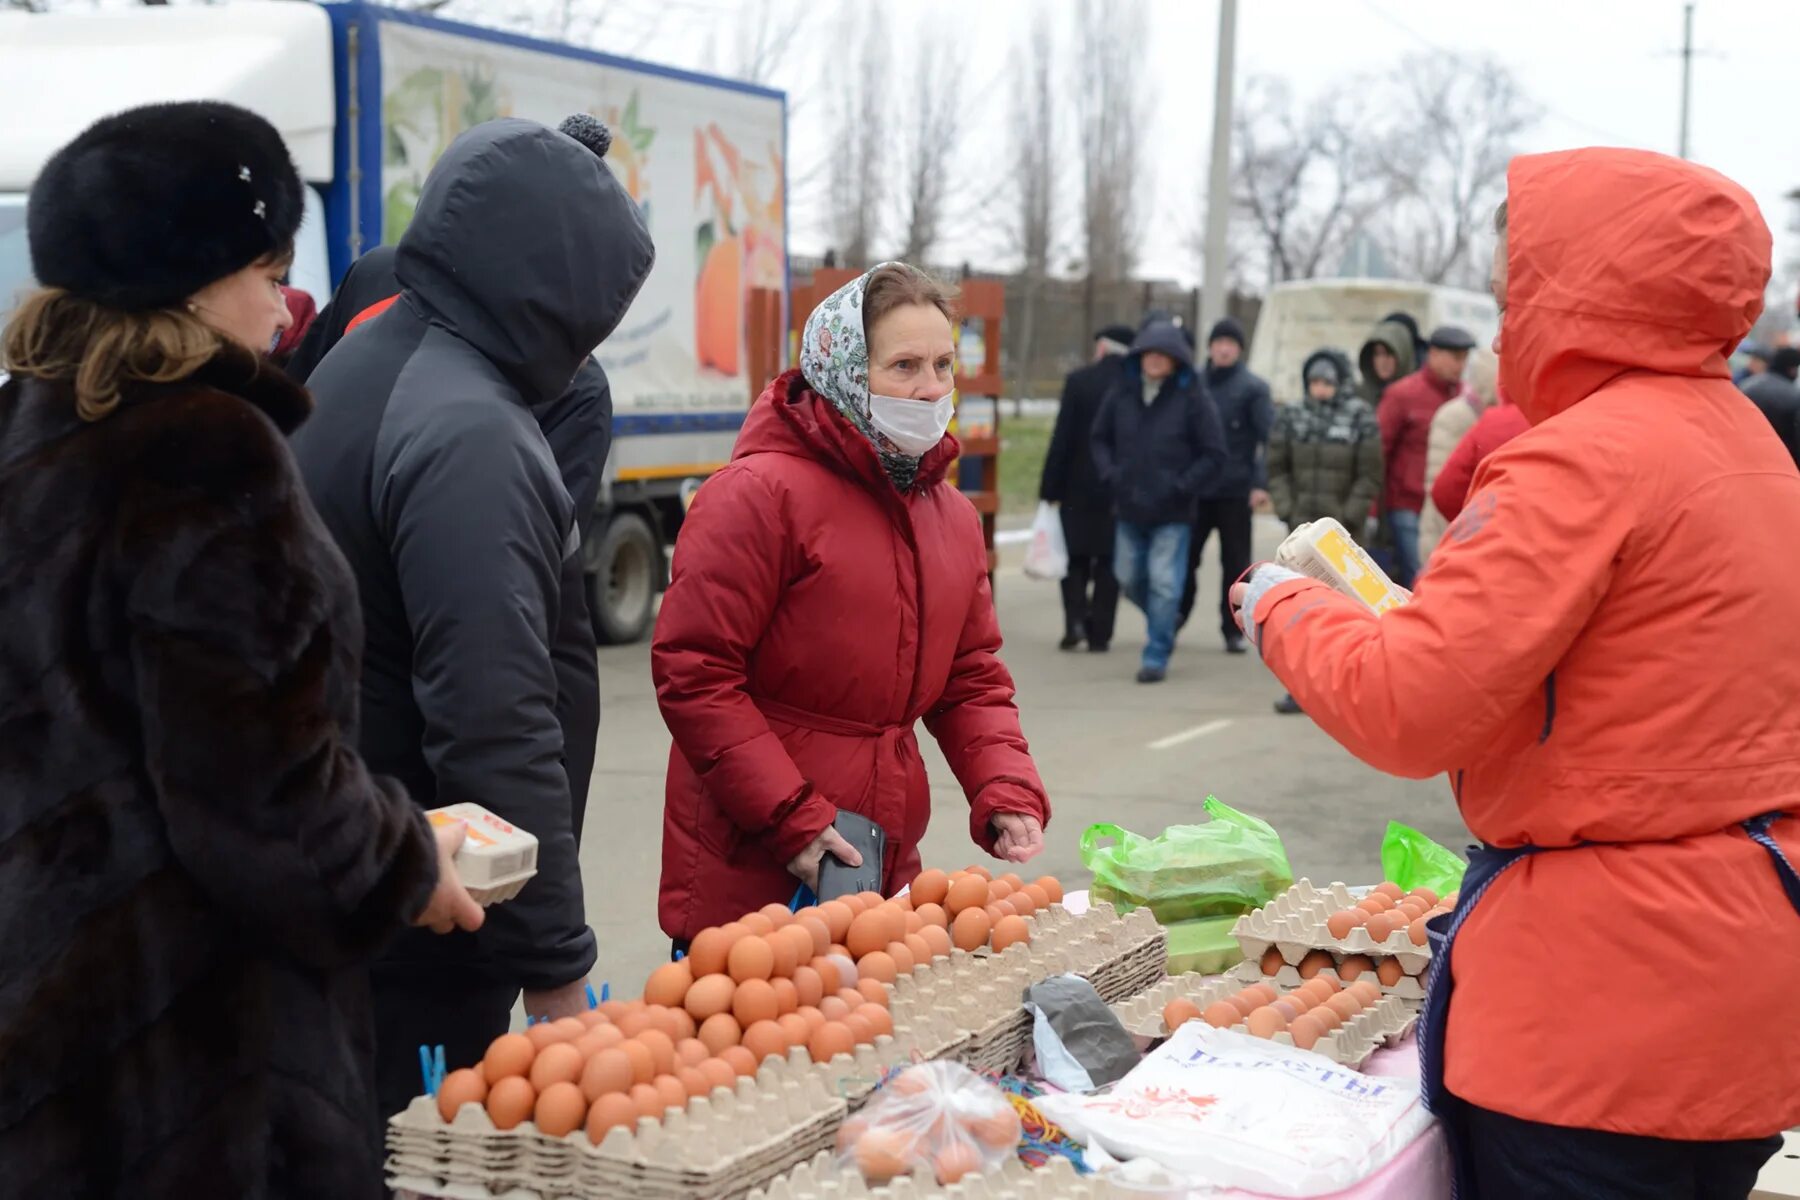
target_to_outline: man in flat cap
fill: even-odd
[[[1431,422],[1438,409],[1462,391],[1464,372],[1476,339],[1465,329],[1442,325],[1430,334],[1424,366],[1390,386],[1381,397],[1377,414],[1381,431],[1385,466],[1382,514],[1395,547],[1396,583],[1411,588],[1420,569],[1419,524],[1424,502],[1427,449]]]

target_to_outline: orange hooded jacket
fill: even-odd
[[[1766,811],[1800,812],[1800,544],[1800,476],[1766,421],[1731,383],[1726,356],[1756,320],[1770,271],[1771,237],[1750,195],[1713,171],[1644,151],[1584,150],[1514,159],[1509,171],[1508,272],[1500,350],[1502,383],[1534,424],[1478,469],[1466,508],[1440,545],[1410,604],[1379,617],[1314,581],[1290,581],[1269,590],[1255,610],[1265,660],[1318,724],[1368,764],[1417,779],[1448,771],[1466,824],[1490,845],[1555,847],[1506,871],[1467,920],[1457,944],[1446,1050],[1448,1087],[1465,1100],[1519,1119],[1694,1141],[1762,1136],[1800,1123],[1800,922],[1767,855],[1736,824]],[[1800,862],[1800,822],[1788,817],[1771,830],[1793,861]]]

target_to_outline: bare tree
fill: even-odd
[[[961,108],[963,56],[954,42],[945,48],[937,39],[923,39],[911,72],[913,96],[903,109],[908,113],[904,150],[900,221],[903,237],[901,256],[907,262],[921,263],[937,244],[944,222],[946,201],[959,135],[967,122]]]
[[[1052,22],[1037,21],[1022,40],[1015,58],[1022,67],[1020,85],[1013,93],[1010,112],[1011,132],[1007,163],[1014,191],[1005,236],[1020,262],[1022,302],[1016,343],[1014,395],[1022,398],[1029,381],[1037,378],[1040,294],[1049,275],[1057,227],[1059,170],[1056,78],[1058,63]]]
[[[1370,147],[1379,136],[1367,105],[1368,87],[1357,81],[1330,91],[1302,112],[1284,84],[1264,77],[1250,79],[1233,118],[1233,203],[1245,218],[1264,258],[1269,283],[1318,276],[1366,224],[1393,189],[1382,159]]]
[[[714,23],[709,31],[702,67],[755,84],[768,84],[779,75],[786,60],[800,38],[812,10],[791,0],[745,0],[734,12],[731,21]]]
[[[1505,192],[1506,163],[1517,153],[1519,137],[1538,122],[1542,110],[1525,94],[1508,69],[1492,56],[1466,57],[1419,54],[1406,57],[1394,73],[1402,91],[1391,110],[1409,114],[1382,143],[1383,166],[1397,197],[1385,230],[1390,253],[1407,273],[1426,282],[1477,285],[1485,275],[1485,265],[1475,261],[1474,244]]]
[[[873,5],[845,7],[837,45],[846,49],[854,64],[847,72],[834,62],[825,91],[832,153],[829,165],[827,221],[841,263],[847,267],[867,266],[881,234],[881,209],[885,177],[882,169],[888,157],[887,102],[887,35],[881,7]]]
[[[1147,163],[1142,153],[1141,137],[1151,100],[1144,83],[1145,8],[1142,0],[1082,0],[1076,19],[1081,68],[1077,87],[1082,176],[1081,232],[1085,267],[1091,281],[1111,284],[1130,277],[1142,240],[1141,213]]]

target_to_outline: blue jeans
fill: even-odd
[[[1421,568],[1419,547],[1420,533],[1420,512],[1395,509],[1387,513],[1389,528],[1394,543],[1397,572],[1394,581],[1402,587],[1411,589],[1414,585]]]
[[[1143,667],[1165,670],[1173,649],[1192,527],[1188,522],[1148,525],[1121,520],[1117,526],[1113,568],[1125,597],[1147,614],[1148,638],[1142,657]]]

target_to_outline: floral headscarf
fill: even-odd
[[[848,283],[821,302],[808,318],[802,339],[800,363],[805,378],[814,391],[828,400],[873,446],[887,475],[901,493],[909,491],[916,477],[920,458],[904,454],[874,428],[870,418],[869,385],[869,357],[862,313],[865,286],[875,271],[892,264],[883,263]]]

